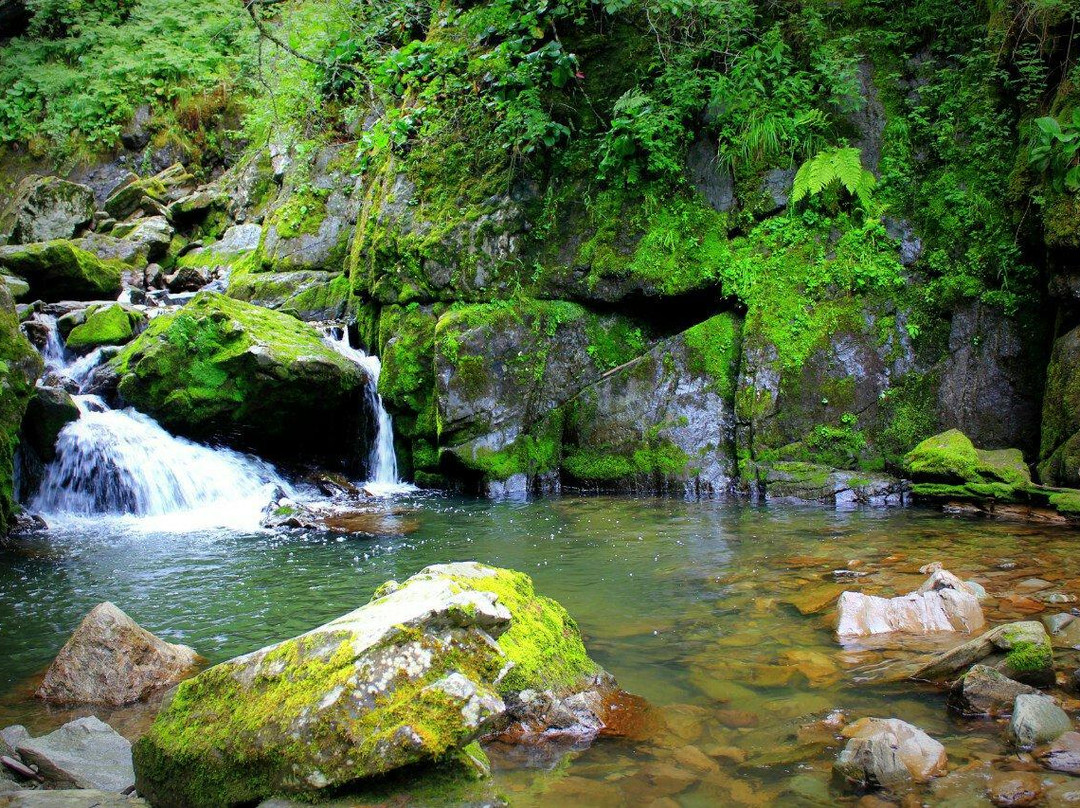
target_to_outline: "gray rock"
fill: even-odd
[[[0,243],[23,244],[71,238],[92,221],[94,213],[94,194],[88,187],[65,181],[56,177],[31,175],[23,180],[15,191],[13,199],[0,214]]]
[[[735,476],[735,415],[732,394],[736,381],[735,360],[740,327],[734,315],[722,314],[653,347],[649,352],[609,373],[577,395],[568,406],[563,468],[565,477],[582,487],[645,493],[674,493],[695,498],[720,498],[733,492]],[[635,461],[642,451],[670,451],[674,457],[685,458],[680,469],[677,463],[650,468]],[[610,472],[599,471],[590,458],[604,457],[612,464]],[[723,357],[707,356],[708,351],[725,351],[730,360],[725,366]]]
[[[1026,452],[1033,452],[1038,444],[1042,390],[1039,358],[1044,351],[1045,337],[1041,328],[1034,325],[1031,319],[1010,318],[997,309],[974,302],[956,309],[953,316],[949,340],[949,359],[942,364],[942,376],[938,394],[938,412],[942,428],[959,428],[977,446],[987,449],[1018,447]]]
[[[92,789],[81,789],[77,790],[46,790],[24,791],[17,794],[0,796],[0,808],[149,808],[149,803],[139,798]]]
[[[1036,750],[1035,755],[1040,764],[1051,770],[1080,776],[1080,733],[1069,731],[1060,735],[1048,745]]]
[[[224,233],[221,239],[212,246],[214,252],[227,253],[240,253],[254,251],[259,247],[262,235],[262,227],[257,224],[243,224],[229,227]]]
[[[0,755],[14,756],[19,744],[30,739],[31,736],[25,727],[21,725],[13,725],[0,730]]]
[[[1072,730],[1072,723],[1068,716],[1051,697],[1041,694],[1021,694],[1016,698],[1008,731],[1011,739],[1019,748],[1028,749],[1034,746],[1052,741]]]
[[[136,225],[124,238],[137,244],[145,250],[148,260],[152,261],[160,259],[165,253],[169,246],[175,231],[164,216],[154,216],[137,221]]]
[[[146,147],[150,140],[150,125],[152,118],[151,109],[146,103],[137,107],[129,123],[121,133],[121,140],[125,148],[132,150],[140,150]]]
[[[139,626],[125,613],[113,604],[106,602],[95,607],[83,620],[48,669],[36,696],[48,702],[61,704],[88,703],[117,706],[140,700],[155,691],[174,684],[194,672],[202,660],[194,650],[186,646],[167,643]]]
[[[687,173],[691,183],[704,197],[709,204],[717,211],[724,212],[732,210],[735,205],[734,180],[729,169],[720,166],[717,158],[718,146],[716,141],[706,135],[700,135],[691,145],[687,155]]]
[[[24,762],[37,766],[39,772],[50,786],[86,789],[98,789],[108,792],[122,792],[134,785],[135,779],[132,763],[130,743],[106,724],[92,716],[73,721],[48,735],[23,741],[18,746],[17,751]]]
[[[862,718],[845,728],[842,733],[850,739],[834,764],[834,776],[848,787],[863,788],[892,788],[918,782],[923,782],[947,772],[947,756],[943,746],[917,727],[897,719]]]
[[[796,167],[787,169],[773,169],[767,172],[762,182],[762,191],[772,202],[772,210],[781,210],[787,206],[796,173]]]
[[[948,706],[964,715],[972,716],[979,715],[1006,716],[1011,714],[1016,697],[1023,694],[1038,695],[1041,691],[1010,679],[994,669],[984,665],[975,664],[951,686],[948,699]]]

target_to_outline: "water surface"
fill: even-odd
[[[959,642],[951,635],[904,647],[841,646],[832,634],[833,598],[845,587],[888,596],[912,591],[925,579],[918,567],[936,561],[985,585],[992,597],[983,605],[991,624],[1070,609],[1045,603],[1051,593],[1080,596],[1080,570],[1074,562],[1077,533],[1057,528],[949,518],[927,510],[836,510],[612,498],[555,498],[526,503],[495,503],[417,495],[395,502],[410,511],[386,517],[373,534],[337,536],[315,533],[149,532],[135,522],[102,517],[68,522],[0,556],[0,726],[18,721],[43,732],[71,716],[46,710],[25,697],[33,677],[45,667],[87,610],[110,599],[151,631],[171,641],[187,643],[215,662],[297,634],[365,603],[380,582],[407,577],[430,563],[470,560],[527,571],[540,591],[559,600],[579,622],[591,653],[624,687],[658,706],[668,726],[636,740],[605,741],[539,768],[493,750],[497,788],[517,804],[647,805],[658,799],[677,805],[833,804],[841,795],[828,791],[830,765],[842,743],[822,719],[839,709],[850,719],[870,714],[912,721],[946,745],[952,769],[1007,758],[998,723],[954,720],[937,689],[903,680],[923,653]],[[922,794],[935,805],[985,804],[983,768],[982,781],[961,772]],[[138,710],[102,716],[130,734],[139,732]],[[841,582],[839,569],[867,575]]]

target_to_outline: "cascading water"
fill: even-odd
[[[112,410],[97,395],[74,395],[81,417],[63,428],[58,438],[56,459],[46,467],[40,489],[30,506],[52,522],[101,515],[133,517],[134,524],[149,530],[258,529],[264,508],[278,490],[291,493],[290,487],[269,464],[231,450],[207,447],[169,434],[153,419],[132,409]],[[68,363],[51,317],[39,320],[49,331],[43,354],[49,373],[80,390],[101,358],[100,350]]]
[[[369,459],[370,478],[365,484],[365,490],[378,496],[409,492],[416,489],[409,484],[401,482],[398,476],[397,463],[393,442],[393,427],[391,417],[385,408],[377,389],[382,364],[377,356],[367,354],[361,350],[351,347],[346,329],[334,329],[327,334],[326,341],[339,353],[363,368],[367,373],[369,382],[366,393],[373,410],[377,415],[375,442]]]

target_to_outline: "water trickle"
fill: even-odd
[[[55,460],[46,467],[41,486],[31,505],[51,522],[101,515],[137,517],[138,527],[160,531],[228,528],[240,530],[258,529],[264,508],[278,490],[291,493],[290,487],[268,463],[232,450],[208,447],[171,435],[148,416],[131,409],[112,410],[100,396],[79,394],[74,396],[81,418],[65,426],[58,437]],[[55,318],[41,318],[49,333],[43,354],[49,372],[82,387],[102,358],[101,350],[69,362],[55,329]]]
[[[366,392],[372,411],[377,414],[376,433],[368,464],[369,478],[364,488],[373,495],[381,496],[412,491],[414,487],[401,481],[398,476],[397,462],[393,442],[393,427],[391,417],[385,408],[377,389],[382,365],[378,357],[352,347],[346,329],[332,329],[325,339],[336,351],[364,369],[369,379]]]

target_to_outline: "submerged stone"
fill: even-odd
[[[842,734],[850,739],[834,765],[834,775],[846,785],[861,788],[892,788],[916,782],[923,782],[947,772],[947,756],[943,746],[920,729],[899,719],[862,718],[845,728]]]
[[[1011,714],[1016,697],[1022,694],[1038,695],[1040,691],[1030,686],[1012,680],[993,668],[977,663],[951,686],[948,699],[949,707],[965,715],[989,715],[994,716]]]
[[[507,698],[528,688],[549,691],[567,699],[593,688],[601,669],[588,658],[575,624],[559,605],[534,593],[531,580],[523,574],[470,563],[431,566],[399,585],[393,582],[380,587],[369,604],[301,636],[219,665],[182,684],[135,750],[138,791],[159,806],[232,806],[272,796],[308,797],[408,765],[436,761],[456,753],[504,717]]]
[[[113,604],[106,602],[95,607],[84,619],[50,666],[36,694],[38,698],[56,704],[90,703],[117,706],[140,700],[158,689],[174,684],[194,672],[202,660],[194,650],[186,646],[167,643],[139,626],[125,613]]]
[[[1020,694],[1016,698],[1009,727],[1009,736],[1016,745],[1024,749],[1029,749],[1035,745],[1052,741],[1073,729],[1071,719],[1052,698],[1043,694]]]

